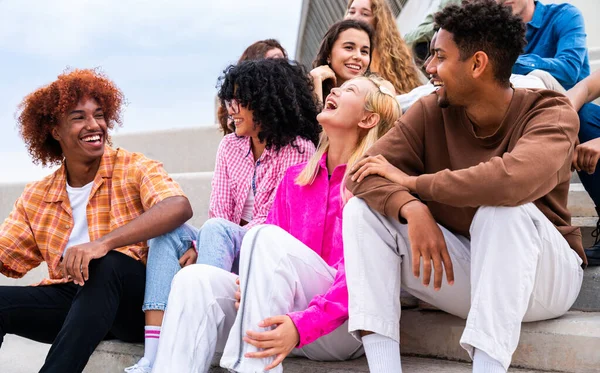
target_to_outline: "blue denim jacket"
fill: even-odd
[[[590,74],[585,28],[583,15],[575,6],[566,3],[545,5],[537,0],[532,20],[527,24],[526,39],[528,43],[523,54],[518,59],[513,68],[513,73],[524,75],[536,69],[547,71],[558,80],[565,89],[570,89],[578,82]]]

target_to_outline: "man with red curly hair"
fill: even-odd
[[[9,277],[20,278],[43,261],[47,262],[50,277],[36,287],[0,286],[0,347],[5,334],[14,334],[53,345],[40,372],[82,372],[97,345],[106,337],[141,343],[144,335],[144,315],[141,310],[145,284],[146,240],[172,231],[193,216],[191,206],[178,185],[166,173],[160,163],[149,159],[140,154],[109,147],[108,131],[121,122],[122,92],[107,78],[95,70],[75,70],[60,75],[56,81],[28,95],[22,102],[18,119],[21,134],[35,163],[46,165],[61,164],[57,171],[40,181],[29,184],[17,201],[11,214],[0,226],[0,272]]]

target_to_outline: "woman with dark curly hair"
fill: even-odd
[[[126,342],[141,342],[145,318],[141,310],[145,284],[147,240],[175,229],[193,216],[191,206],[178,185],[166,173],[160,163],[122,149],[114,149],[107,145],[110,130],[121,123],[122,92],[105,76],[96,70],[73,70],[60,75],[57,80],[29,94],[22,102],[18,119],[20,133],[35,164],[61,165],[55,172],[41,180],[27,185],[8,218],[0,226],[0,274],[18,279],[43,262],[47,263],[49,278],[41,282],[41,286],[0,286],[0,346],[8,333],[53,345],[40,372],[82,373],[95,347],[109,334]]]
[[[247,47],[242,54],[238,61],[238,64],[244,61],[251,60],[256,60],[268,58],[283,58],[287,60],[288,56],[286,51],[276,39],[264,39],[256,42]],[[227,109],[224,104],[218,105],[217,114],[217,119],[221,129],[225,135],[229,134],[234,132],[234,128],[233,123],[230,123],[230,118],[227,112]]]
[[[235,270],[234,262],[238,256],[243,236],[251,227],[264,223],[275,197],[275,191],[288,167],[307,161],[313,155],[320,130],[317,120],[317,108],[312,95],[312,87],[310,79],[302,67],[283,59],[265,59],[254,61],[246,61],[226,69],[219,81],[220,88],[218,96],[226,106],[235,126],[235,133],[224,136],[218,149],[210,199],[209,218],[199,231],[188,225],[184,225],[172,232],[151,240],[148,262],[146,294],[143,309],[146,314],[146,343],[145,356],[126,372],[149,372],[153,363],[160,334],[160,329],[173,277],[184,266],[198,262],[218,267],[228,271]],[[192,245],[195,240],[196,250]]]
[[[313,68],[310,73],[313,80],[314,90],[320,104],[324,103],[324,98],[328,96],[332,88],[341,86],[346,81],[365,74],[369,68],[374,46],[372,29],[365,23],[354,20],[343,20],[331,26],[323,38],[317,55],[312,65]]]

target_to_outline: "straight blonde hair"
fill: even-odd
[[[366,79],[372,82],[378,89],[367,93],[365,99],[364,110],[370,112],[379,114],[379,122],[371,128],[362,132],[362,136],[359,138],[355,148],[348,160],[344,180],[348,177],[351,166],[359,160],[372,145],[390,129],[401,115],[401,110],[393,94],[383,85],[389,82],[375,74],[370,74],[363,76],[354,79]],[[325,131],[322,131],[317,149],[295,181],[296,185],[303,186],[308,185],[313,183],[318,173],[320,167],[319,163],[324,154],[329,150],[329,140]],[[342,188],[341,192],[344,203],[347,201],[344,183],[342,183]]]

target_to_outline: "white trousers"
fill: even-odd
[[[456,235],[441,227],[453,265],[455,282],[452,286],[447,284],[445,274],[441,290],[433,291],[433,272],[430,287],[423,286],[421,278],[415,278],[412,273],[412,257],[407,226],[394,219],[387,218],[370,209],[363,200],[352,198],[344,208],[343,227],[347,281],[349,292],[349,329],[358,339],[360,330],[371,331],[400,341],[400,288],[448,313],[467,319],[466,326],[460,341],[461,345],[473,357],[474,348],[482,350],[508,368],[520,336],[521,322],[544,320],[559,317],[568,311],[578,295],[583,278],[582,261],[558,231],[533,203],[515,207],[479,207],[470,228],[471,241],[464,237]],[[423,338],[435,338],[424,334]]]
[[[235,280],[237,276],[221,269],[205,265],[192,265],[181,270],[174,278],[164,319],[158,351],[153,372],[162,373],[172,372],[185,373],[208,372],[214,352],[223,351],[221,366],[237,372],[262,372],[275,358],[251,359],[243,357],[245,353],[257,351],[255,347],[241,341],[247,330],[264,331],[268,329],[258,327],[258,323],[268,317],[306,309],[312,298],[327,291],[335,278],[336,270],[328,265],[316,253],[279,227],[266,225],[252,228],[243,239],[240,261],[240,277],[242,297],[239,312],[234,307]],[[361,343],[348,333],[348,326],[346,322],[333,332],[300,349],[295,349],[291,356],[302,356],[315,360],[346,360],[360,356],[363,352]],[[280,365],[271,372],[283,372]]]

